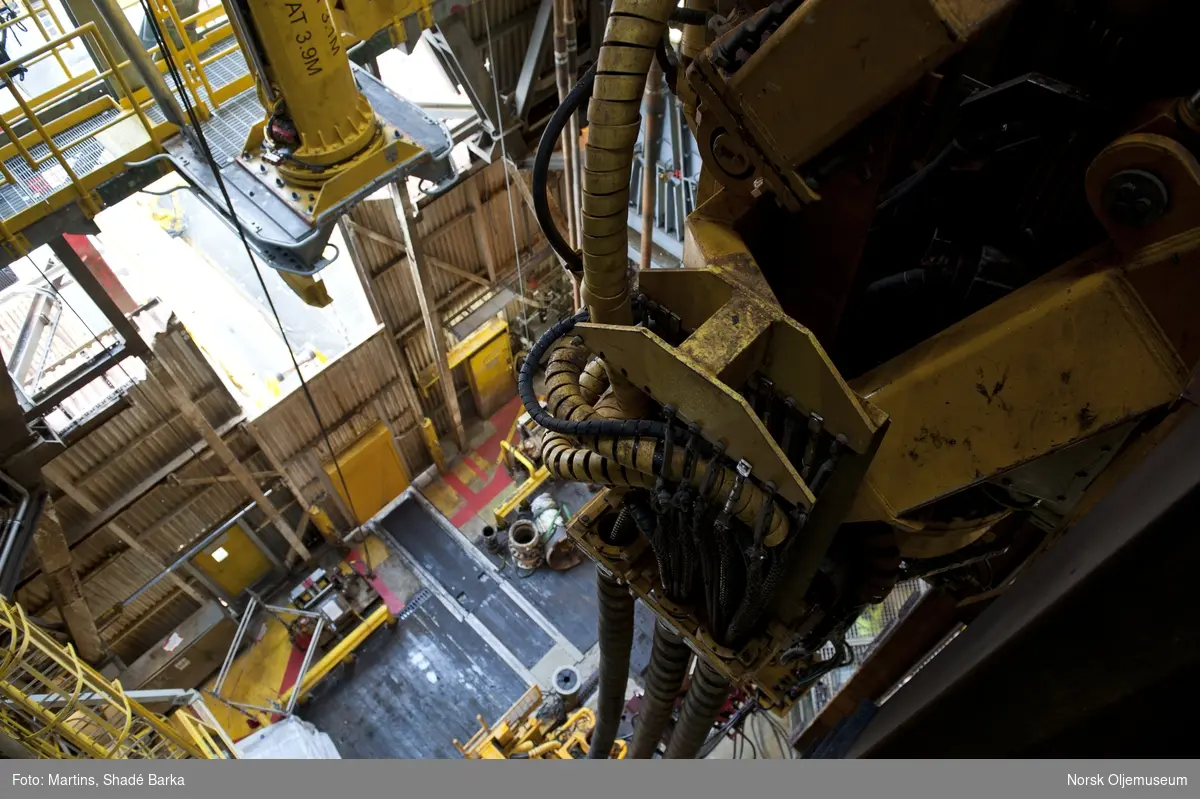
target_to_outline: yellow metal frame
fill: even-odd
[[[44,758],[126,758],[171,759],[236,757],[222,732],[200,719],[180,719],[181,729],[126,696],[118,680],[108,680],[78,658],[72,646],[59,644],[47,632],[30,622],[21,607],[0,597],[0,671],[0,693],[7,701],[0,705],[0,730],[34,755]]]
[[[308,670],[297,691],[298,701],[303,702],[320,681],[329,675],[336,666],[353,658],[355,650],[364,643],[371,634],[384,625],[394,623],[395,618],[382,600],[378,607]],[[289,691],[281,695],[280,700],[285,702],[293,693]]]
[[[513,495],[494,510],[494,516],[498,527],[504,526],[506,518],[524,503],[549,479],[550,475],[545,466],[537,466],[517,448],[512,446],[507,440],[500,441],[502,456],[508,455],[518,461],[528,472],[529,476],[517,489]]]
[[[589,751],[588,739],[595,724],[595,713],[587,708],[578,708],[560,725],[552,727],[536,717],[536,712],[541,707],[543,696],[537,685],[530,687],[494,726],[487,723],[482,716],[475,716],[481,728],[463,745],[456,739],[452,742],[466,759],[553,759],[574,760],[573,750],[586,756]],[[610,759],[625,759],[627,752],[627,742],[618,739],[614,744]]]
[[[94,188],[125,171],[126,161],[141,160],[162,150],[162,142],[177,131],[171,123],[153,123],[146,113],[155,103],[144,87],[133,89],[124,75],[131,61],[117,61],[93,22],[68,30],[45,0],[21,0],[22,12],[16,19],[0,24],[0,29],[29,19],[47,41],[40,47],[0,66],[0,76],[7,77],[15,70],[53,57],[66,78],[49,91],[32,98],[21,97],[10,79],[6,83],[18,106],[0,115],[0,129],[11,142],[0,149],[0,178],[15,185],[17,181],[3,162],[19,155],[33,170],[53,159],[67,177],[67,183],[24,210],[0,220],[0,242],[13,257],[25,254],[30,247],[20,231],[69,203],[78,202],[85,215],[92,218],[102,208]],[[175,29],[179,34],[179,46],[171,36],[166,37],[171,56],[180,67],[186,90],[202,120],[210,117],[213,109],[254,85],[250,73],[220,87],[214,86],[205,68],[240,48],[221,4],[182,18],[171,0],[152,0],[151,8],[157,22],[166,29]],[[122,158],[83,175],[77,174],[62,153],[132,117],[137,117],[148,134],[149,142],[126,153]],[[53,121],[43,123],[39,116],[68,96],[79,93],[107,79],[115,83],[119,90],[116,101],[104,97]],[[99,55],[101,69],[74,74],[62,53],[86,35],[96,45],[90,51]],[[54,142],[53,136],[115,107],[120,114],[84,136],[61,145]],[[203,34],[195,43],[185,34],[189,25],[203,30]],[[33,131],[17,137],[13,131],[27,120]],[[51,153],[37,160],[31,154],[40,143]],[[230,45],[204,58],[202,53],[227,40]],[[165,60],[155,62],[161,73],[168,69]],[[161,48],[154,46],[146,51],[153,57]],[[44,13],[59,35],[53,35]]]

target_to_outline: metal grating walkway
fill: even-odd
[[[0,217],[7,219],[46,199],[58,191],[71,188],[71,181],[59,161],[54,158],[44,161],[34,171],[21,155],[17,155],[5,161],[5,165],[18,183],[0,185]],[[97,137],[88,135],[120,114],[117,109],[109,109],[83,122],[66,129],[52,138],[60,146],[87,135],[83,140],[64,151],[63,156],[78,176],[82,177],[124,154],[111,152]],[[46,143],[39,142],[29,149],[30,155],[36,160],[52,155]]]
[[[14,184],[0,183],[0,218],[9,219],[43,201],[57,192],[71,189],[71,180],[57,159],[50,158],[33,170],[19,153],[5,161],[5,165],[16,180]],[[222,165],[228,163],[240,152],[250,127],[262,120],[263,112],[253,86],[224,102],[201,128]],[[128,147],[116,152],[104,143],[106,137],[89,135],[119,115],[119,109],[111,108],[59,133],[52,138],[58,146],[83,139],[63,152],[64,156],[78,177],[82,178],[126,155]],[[204,69],[215,91],[248,74],[248,67],[240,51],[235,50],[215,60]],[[50,148],[40,141],[28,150],[35,160],[51,156]],[[201,54],[202,60],[226,49],[235,41],[229,37]],[[154,123],[164,122],[164,116],[157,103],[146,106],[146,115]],[[168,73],[166,79],[177,99],[182,95],[179,88]],[[135,117],[124,124],[141,126]]]

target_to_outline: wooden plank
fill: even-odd
[[[236,457],[217,431],[213,429],[199,408],[195,405],[164,362],[158,357],[148,360],[147,367],[160,381],[188,423],[199,432],[219,459],[293,549],[306,561],[311,558],[311,553],[300,540],[277,507],[268,498],[246,468]]]
[[[422,313],[422,317],[435,354],[435,358],[446,406],[449,412],[456,442],[463,453],[467,450],[467,439],[460,407],[446,359],[445,337],[442,330],[441,319],[428,275],[422,241],[416,233],[412,204],[404,185],[391,184],[391,193],[397,216],[403,231],[410,270]]]
[[[432,255],[426,254],[424,259],[430,264],[445,272],[458,276],[485,287],[491,287],[489,281],[483,277],[456,266],[444,260]]]

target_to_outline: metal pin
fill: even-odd
[[[810,475],[823,426],[823,417],[813,412],[809,420],[808,427],[808,439],[803,459],[803,464],[800,477],[807,482]]]
[[[846,443],[846,437],[840,433],[830,446],[828,458],[822,463],[810,485],[810,490],[815,494],[819,492],[830,476]]]
[[[745,393],[747,400],[756,416],[761,417],[759,385],[759,380],[757,376],[751,376],[746,383],[746,389]]]
[[[675,419],[676,409],[673,405],[665,405],[662,410],[665,421],[665,433],[663,451],[663,459],[662,472],[664,475],[669,474],[673,456],[674,440],[674,436],[673,423]]]
[[[784,401],[785,411],[782,435],[780,445],[781,449],[785,455],[790,459],[790,450],[795,431],[796,421],[796,402],[794,398],[789,396]]]
[[[742,488],[745,482],[750,476],[752,469],[751,465],[747,460],[743,459],[738,462],[736,469],[736,475],[723,509],[722,514],[728,517],[732,515],[735,505],[741,494]]]
[[[762,405],[762,409],[760,413],[764,427],[770,432],[772,428],[772,409],[774,397],[774,385],[773,381],[766,377],[761,377],[758,384],[760,400]]]

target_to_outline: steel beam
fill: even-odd
[[[124,347],[128,354],[140,356],[147,352],[148,348],[136,327],[120,308],[116,299],[111,295],[102,282],[65,237],[61,236],[51,241],[49,245],[54,254],[105,317],[124,342]]]
[[[311,559],[311,553],[295,533],[278,508],[271,502],[244,465],[237,458],[218,432],[211,426],[198,406],[194,404],[184,388],[176,381],[169,368],[161,359],[155,358],[148,362],[148,367],[168,393],[186,420],[206,441],[217,457],[264,513],[270,522],[304,561]]]
[[[72,483],[54,462],[44,466],[43,472],[47,480],[61,490],[84,511],[90,514],[96,513],[99,509],[97,503],[86,493]],[[106,527],[131,550],[138,552],[146,561],[156,568],[163,570],[167,568],[164,562],[152,551],[145,546],[137,537],[115,521],[111,521]],[[207,600],[206,596],[177,575],[170,574],[171,579],[186,593],[201,604]]]
[[[1186,405],[1179,425],[1051,549],[1025,569],[1015,583],[880,708],[848,751],[849,757],[1170,757],[1192,752],[1192,719],[1200,705],[1192,682],[1200,664],[1200,627],[1194,619],[1195,564],[1200,561],[1200,539],[1188,533],[1200,505],[1200,413]]]
[[[105,647],[94,618],[83,594],[82,587],[74,567],[69,547],[52,502],[47,501],[40,524],[33,536],[33,543],[52,593],[79,656],[89,664],[98,665],[105,656]]]
[[[520,123],[506,102],[498,101],[491,74],[485,66],[482,48],[473,40],[467,27],[465,13],[455,13],[440,21],[436,29],[430,32],[429,39],[440,61],[453,80],[461,87],[493,142],[498,144],[502,138],[509,157],[520,157],[526,149],[522,136]],[[493,30],[493,45],[496,36]]]
[[[404,184],[392,184],[390,191],[397,217],[402,231],[407,259],[425,325],[434,353],[434,361],[447,409],[450,415],[454,436],[461,452],[465,453],[469,447],[461,412],[451,373],[447,363],[445,337],[423,249],[423,243],[416,229],[415,211]]]
[[[548,52],[550,23],[554,4],[554,0],[542,0],[539,4],[514,95],[515,113],[516,117],[527,122],[528,113],[535,83]]]

